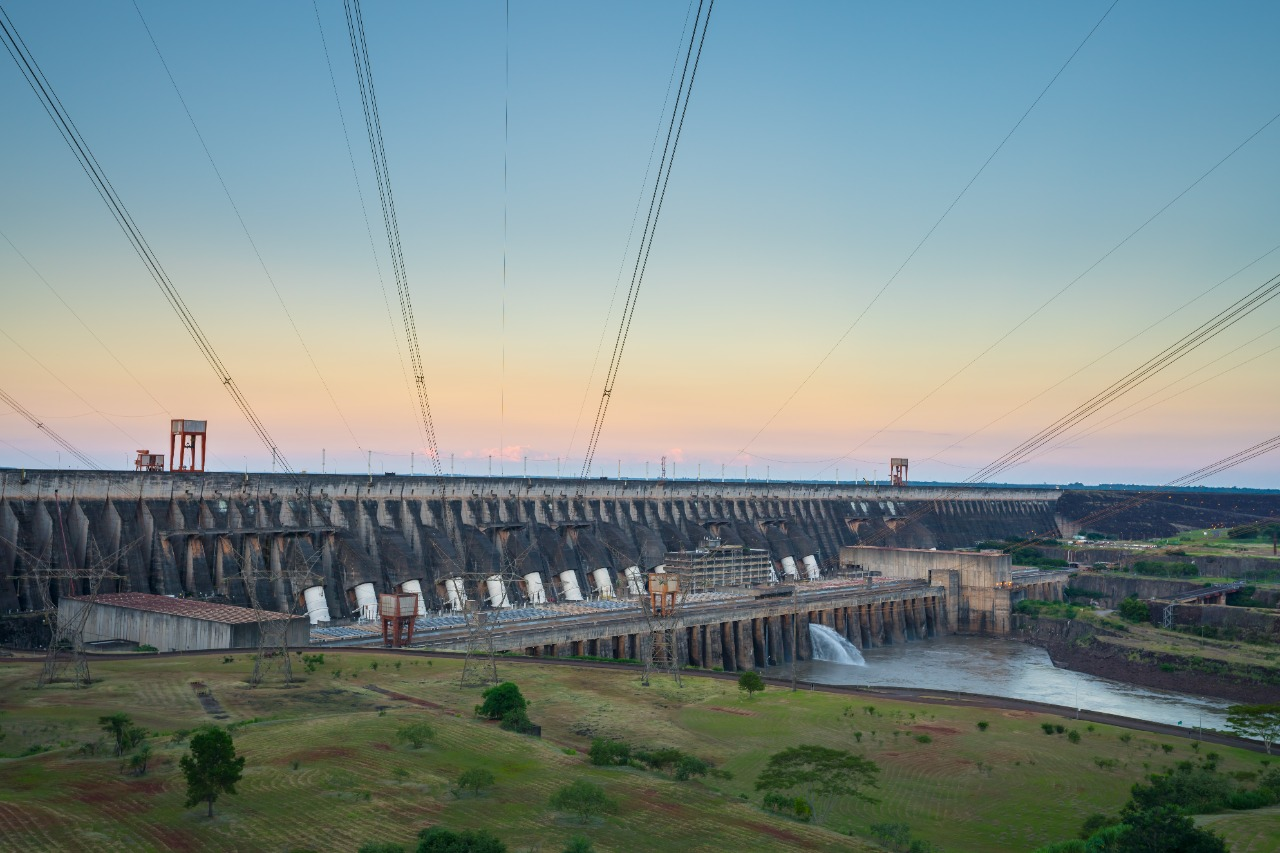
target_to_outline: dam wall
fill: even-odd
[[[262,606],[277,610],[307,607],[316,622],[350,619],[377,593],[417,585],[428,609],[448,608],[460,598],[496,600],[489,576],[513,605],[545,596],[549,602],[605,594],[597,570],[604,568],[618,593],[626,594],[625,570],[661,566],[668,551],[694,549],[706,536],[768,552],[781,578],[784,565],[816,565],[824,575],[837,571],[840,549],[873,537],[878,545],[920,549],[968,546],[980,540],[1039,533],[1054,536],[1058,491],[1051,488],[942,488],[795,483],[588,479],[98,472],[0,470],[0,613],[40,610],[41,567],[104,565],[108,573],[101,592],[136,591],[251,605],[248,583]],[[51,598],[90,590],[48,580]],[[446,580],[460,579],[452,598]]]

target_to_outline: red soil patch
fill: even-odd
[[[367,689],[385,696],[389,698],[407,702],[424,707],[445,711],[449,710],[443,705],[426,700],[391,691],[384,688],[373,685],[365,685]]]
[[[767,824],[745,821],[737,822],[737,825],[749,830],[766,835],[785,842],[792,846],[810,846],[804,839],[788,831]]]
[[[375,742],[370,744],[372,748],[383,751],[392,751],[392,747],[388,744],[379,742]]]
[[[952,727],[933,725],[917,725],[910,728],[914,731],[925,732],[935,734],[951,735],[958,734],[958,730]]]
[[[148,795],[154,795],[163,793],[166,789],[164,783],[160,781],[141,781],[130,784],[129,789],[133,793]]]
[[[754,712],[738,709],[733,709],[717,706],[708,706],[708,710],[716,711],[739,716],[756,716],[756,712]]]
[[[163,845],[163,849],[177,851],[198,851],[203,849],[199,840],[191,833],[181,830],[157,825],[150,827],[152,835],[157,836]]]
[[[355,749],[344,747],[319,747],[302,751],[294,754],[294,760],[307,760],[349,758],[354,757],[358,754]]]
[[[72,787],[75,792],[74,797],[78,802],[93,805],[119,802],[122,798],[120,792],[112,782],[87,780],[73,783]]]

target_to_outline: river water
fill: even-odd
[[[865,667],[809,660],[797,664],[797,678],[822,684],[889,686],[973,693],[1022,699],[1174,725],[1225,729],[1228,701],[1143,688],[1055,667],[1044,649],[1015,641],[995,638],[951,636],[862,650]],[[789,678],[790,665],[768,668],[764,673],[772,677]]]

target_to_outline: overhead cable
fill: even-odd
[[[1242,141],[1104,253],[1084,270],[1055,292],[983,350],[963,365],[884,426],[866,438],[847,453],[852,454],[889,428],[965,372],[1037,316],[1151,224],[1280,118],[1280,113],[1276,113]]]
[[[419,344],[391,185],[362,15],[359,0],[344,0],[349,36],[382,209],[410,360],[410,366],[417,392],[419,411],[427,441],[427,449],[435,474],[443,474],[425,381],[425,369]]]
[[[0,38],[26,80],[103,201],[200,352],[256,435],[287,473],[294,473],[263,423],[237,385],[193,315],[108,178],[15,27],[6,10],[0,7]]]
[[[920,251],[1025,121],[1093,36],[1120,0],[1114,0],[1041,90],[1011,128],[951,201],[889,278],[885,282],[853,321],[821,357],[816,365],[792,391],[748,441],[739,449],[739,453],[745,453],[806,386],[861,322],[908,265]]]
[[[648,212],[634,264],[627,296],[620,319],[614,346],[595,420],[587,445],[581,476],[587,478],[597,448],[624,351],[671,173],[714,4],[714,0],[705,3],[699,3],[685,56],[684,66],[649,204]]]
[[[680,57],[684,50],[684,43],[695,2],[690,0],[681,33],[677,41],[677,48],[663,102],[659,111],[658,119],[635,207],[617,272],[589,373],[564,458],[571,459],[587,401],[590,396],[603,348],[609,332],[617,295],[625,272],[640,212],[642,208],[659,141],[662,137],[662,128],[678,71],[681,67]]]
[[[991,478],[1024,460],[1038,448],[1071,427],[1094,414],[1159,372],[1176,362],[1280,295],[1280,276],[1276,276],[1255,289],[1108,387],[1077,406],[1068,413],[975,473],[967,482],[975,482]]]
[[[416,395],[411,385],[389,300],[380,262],[369,219],[367,206],[354,155],[338,89],[322,21],[316,0],[312,0],[313,8],[323,53],[351,170],[374,266],[397,360],[408,397],[412,400]],[[410,415],[416,426],[422,445],[426,446],[426,437],[421,423],[413,411],[414,406],[411,402]]]
[[[15,399],[4,390],[0,388],[0,400],[10,407],[48,437],[61,448],[67,452],[87,468],[94,470],[102,470],[95,462],[24,407]]]
[[[1005,418],[1013,414],[1093,366],[1214,291],[1224,284],[1240,275],[1280,249],[1280,244],[1276,244],[1270,249],[1200,293],[1168,312],[1164,315],[1075,370],[1071,373],[978,428],[937,451],[925,460],[943,461],[937,457],[984,431]]]
[[[356,437],[348,420],[321,371],[311,350],[307,344],[248,227],[210,150],[141,10],[135,0],[133,4],[144,29],[215,175],[251,248],[301,347],[338,416],[356,447],[363,456],[364,448]]]

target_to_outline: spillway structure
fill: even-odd
[[[709,539],[767,555],[779,584],[799,587],[796,601],[730,595],[718,603],[708,602],[704,620],[684,632],[682,653],[693,662],[748,661],[772,659],[793,630],[787,619],[805,607],[804,596],[831,605],[810,608],[804,618],[835,627],[860,646],[938,630],[961,630],[944,587],[919,579],[929,592],[908,600],[902,591],[863,589],[864,600],[835,601],[820,585],[841,572],[840,550],[866,543],[923,551],[969,547],[982,540],[1066,532],[1091,510],[1087,497],[1049,487],[975,488],[741,481],[307,475],[216,473],[32,471],[0,470],[0,614],[38,612],[42,601],[33,569],[38,559],[85,565],[92,544],[100,554],[119,554],[106,592],[140,592],[248,606],[249,597],[239,575],[247,560],[261,607],[307,614],[312,625],[339,625],[376,617],[379,594],[401,592],[419,595],[421,620],[478,607],[506,614],[538,607],[581,606],[577,632],[513,638],[511,647],[555,653],[588,645],[627,658],[629,631],[609,631],[607,610],[623,608],[670,553],[695,552]],[[313,568],[306,588],[296,588],[284,563],[293,552]],[[1064,493],[1073,501],[1071,517],[1063,515]],[[87,591],[57,587],[52,597]]]

